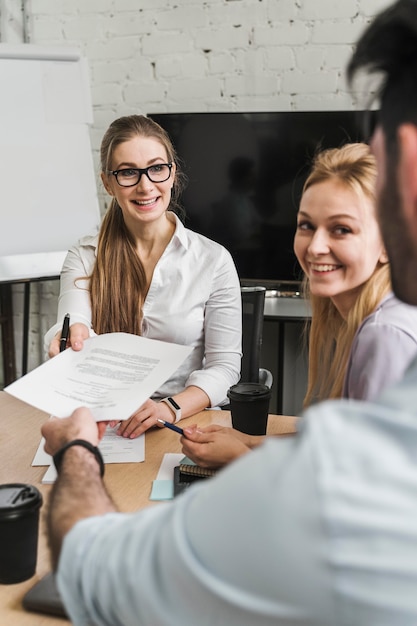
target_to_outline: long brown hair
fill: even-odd
[[[121,209],[114,197],[102,221],[98,240],[97,257],[90,279],[90,295],[92,311],[92,326],[98,334],[109,332],[127,332],[141,334],[142,308],[147,288],[145,272],[140,259],[136,251],[133,239],[125,225]],[[106,131],[101,144],[101,167],[103,174],[111,169],[113,154],[117,146],[137,136],[155,138],[165,148],[169,162],[175,163],[176,169],[169,208],[183,218],[183,212],[179,203],[179,198],[185,183],[185,177],[180,168],[179,161],[171,141],[166,131],[151,119],[140,115],[132,115],[116,119]]]
[[[364,319],[373,312],[383,298],[391,290],[390,271],[389,264],[378,263],[373,274],[361,287],[359,295],[346,319],[342,317],[330,298],[310,294],[308,277],[304,277],[304,293],[311,303],[312,317],[306,328],[306,335],[309,347],[307,392],[304,401],[304,406],[323,399],[341,397],[348,359],[354,335]],[[346,144],[341,148],[325,150],[317,154],[314,159],[312,169],[304,185],[303,193],[314,184],[335,178],[357,193],[362,193],[375,202],[376,162],[367,145],[360,143]]]

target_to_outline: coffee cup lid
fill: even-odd
[[[12,483],[0,485],[0,519],[15,517],[27,512],[38,509],[42,504],[42,496],[38,489],[32,485],[19,483]]]
[[[230,388],[227,393],[227,397],[232,400],[254,401],[261,398],[265,398],[271,396],[271,389],[266,385],[260,383],[246,382],[240,382]]]

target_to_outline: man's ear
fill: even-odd
[[[417,241],[417,127],[413,124],[408,123],[400,126],[398,130],[399,157],[398,172],[399,193],[402,201],[402,212],[410,233],[416,243]]]

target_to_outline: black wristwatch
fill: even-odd
[[[80,446],[85,448],[91,452],[95,457],[100,468],[101,478],[104,474],[104,461],[99,448],[95,446],[86,440],[80,439],[76,439],[71,441],[66,444],[59,450],[53,456],[53,461],[56,469],[58,473],[65,453],[70,447],[75,446]]]
[[[166,403],[174,414],[175,416],[175,423],[179,421],[181,418],[181,408],[175,400],[171,397],[166,397],[160,401]]]

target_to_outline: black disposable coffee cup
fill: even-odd
[[[42,496],[36,487],[27,484],[14,483],[0,485],[0,584],[12,584],[21,582],[35,575],[36,568],[38,541],[39,513],[42,502]]]
[[[245,383],[241,382],[231,387],[228,391],[227,395],[230,401],[231,416],[233,428],[245,433],[253,435],[266,435],[271,390],[268,386],[258,383]]]

